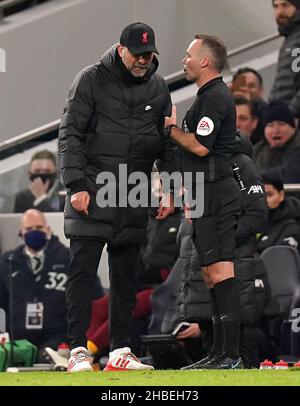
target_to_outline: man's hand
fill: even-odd
[[[174,199],[172,195],[170,194],[164,194],[160,202],[160,204],[158,210],[158,214],[156,217],[157,220],[162,220],[166,218],[170,215],[174,213]]]
[[[169,117],[165,117],[165,122],[164,127],[166,127],[170,125],[176,125],[177,123],[177,118],[176,107],[174,104],[172,107],[172,115]]]
[[[29,188],[31,192],[35,198],[36,199],[42,196],[47,194],[48,189],[49,189],[50,182],[48,179],[44,184],[40,177],[37,177],[33,180],[32,180],[30,185]]]
[[[183,207],[184,211],[184,216],[186,220],[187,220],[189,224],[192,224],[191,211],[191,210],[190,206],[186,203]]]
[[[192,323],[190,326],[183,331],[180,332],[176,337],[176,338],[180,340],[190,338],[197,338],[200,336],[201,332],[201,331],[198,324],[196,323]]]
[[[82,212],[86,215],[88,215],[88,208],[90,201],[90,196],[88,192],[86,191],[83,191],[76,193],[71,196],[71,204],[73,208],[77,211]]]

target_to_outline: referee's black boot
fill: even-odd
[[[229,370],[242,369],[244,368],[242,359],[239,357],[235,359],[227,357],[225,353],[222,356],[216,357],[211,361],[203,365],[201,369],[210,369],[214,370],[221,369]]]
[[[203,366],[214,359],[215,355],[211,354],[208,354],[206,357],[197,362],[187,366],[180,368],[180,370],[192,370],[203,369]]]

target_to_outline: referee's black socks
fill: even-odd
[[[215,285],[214,288],[222,326],[223,330],[223,350],[229,358],[235,359],[239,357],[240,329],[240,305],[239,294],[235,278],[229,278]]]
[[[211,350],[211,354],[215,355],[222,352],[223,348],[223,331],[219,310],[216,295],[215,288],[209,289],[211,300],[212,319],[213,331],[213,344]]]

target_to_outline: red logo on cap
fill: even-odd
[[[148,43],[148,33],[146,32],[145,31],[142,35],[142,43]]]

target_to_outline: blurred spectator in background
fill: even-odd
[[[262,101],[264,92],[263,83],[263,79],[259,72],[253,69],[248,67],[244,67],[239,69],[233,76],[232,82],[231,89],[235,97],[236,96],[244,97],[254,101]]]
[[[265,112],[264,117],[265,131],[264,129],[265,138],[255,145],[254,150],[253,158],[259,170],[268,172],[273,174],[278,178],[282,178],[284,183],[300,183],[300,139],[299,132],[297,131],[294,117],[285,103],[281,101],[273,101],[268,107]]]
[[[239,69],[233,76],[231,87],[232,92],[235,98],[243,98],[247,100],[251,101],[252,105],[251,109],[252,111],[252,115],[257,121],[256,125],[251,134],[251,141],[253,145],[257,143],[263,136],[263,114],[265,110],[268,105],[264,98],[264,94],[263,79],[259,72],[254,69],[248,67],[244,67]]]
[[[298,53],[293,54],[293,51],[300,47],[300,0],[273,0],[273,5],[276,21],[278,25],[278,29],[281,36],[286,37],[281,47],[278,62],[277,73],[270,93],[269,100],[282,100],[286,102],[290,109],[297,118],[300,117],[300,82],[299,65],[297,62]]]
[[[44,361],[42,353],[46,346],[56,349],[59,344],[67,340],[67,325],[66,316],[67,308],[65,294],[66,288],[67,270],[69,262],[69,250],[52,234],[49,226],[46,221],[44,214],[34,209],[25,212],[21,220],[20,234],[24,240],[24,244],[11,251],[4,253],[0,263],[0,307],[7,312],[7,323],[11,320],[11,311],[13,326],[9,325],[8,330],[14,339],[27,339],[38,347],[39,353],[38,357],[39,361]],[[12,296],[12,309],[9,305],[10,296]]]
[[[300,201],[293,197],[287,197],[284,192],[282,179],[275,176],[271,176],[267,174],[263,174],[262,176],[265,187],[267,202],[269,209],[269,218],[267,224],[263,233],[259,235],[258,246],[258,252],[260,253],[265,250],[265,249],[275,245],[289,245],[296,248],[299,246],[300,228]]]
[[[34,154],[31,159],[28,174],[30,182],[28,188],[16,194],[14,206],[14,212],[18,212],[22,213],[32,207],[44,212],[52,212],[61,211],[63,206],[64,196],[60,196],[59,192],[63,190],[63,187],[59,181],[57,176],[56,159],[55,155],[51,152],[47,150],[43,150]]]
[[[254,114],[254,110],[253,103],[245,98],[241,97],[235,98],[236,112],[236,120],[237,118],[236,126],[243,134],[247,136],[252,140],[252,135],[258,124],[258,118]]]
[[[0,307],[6,311],[8,325],[12,320],[12,325],[7,326],[12,339],[26,339],[38,347],[38,362],[45,362],[44,353],[45,346],[56,350],[59,344],[68,342],[66,312],[67,314],[66,293],[67,270],[69,265],[69,249],[62,244],[57,237],[53,235],[43,213],[34,209],[30,209],[23,214],[21,221],[20,235],[25,242],[14,250],[3,254],[0,264]],[[103,295],[102,288],[98,278],[94,293],[95,300]],[[12,297],[12,307],[8,304]]]

